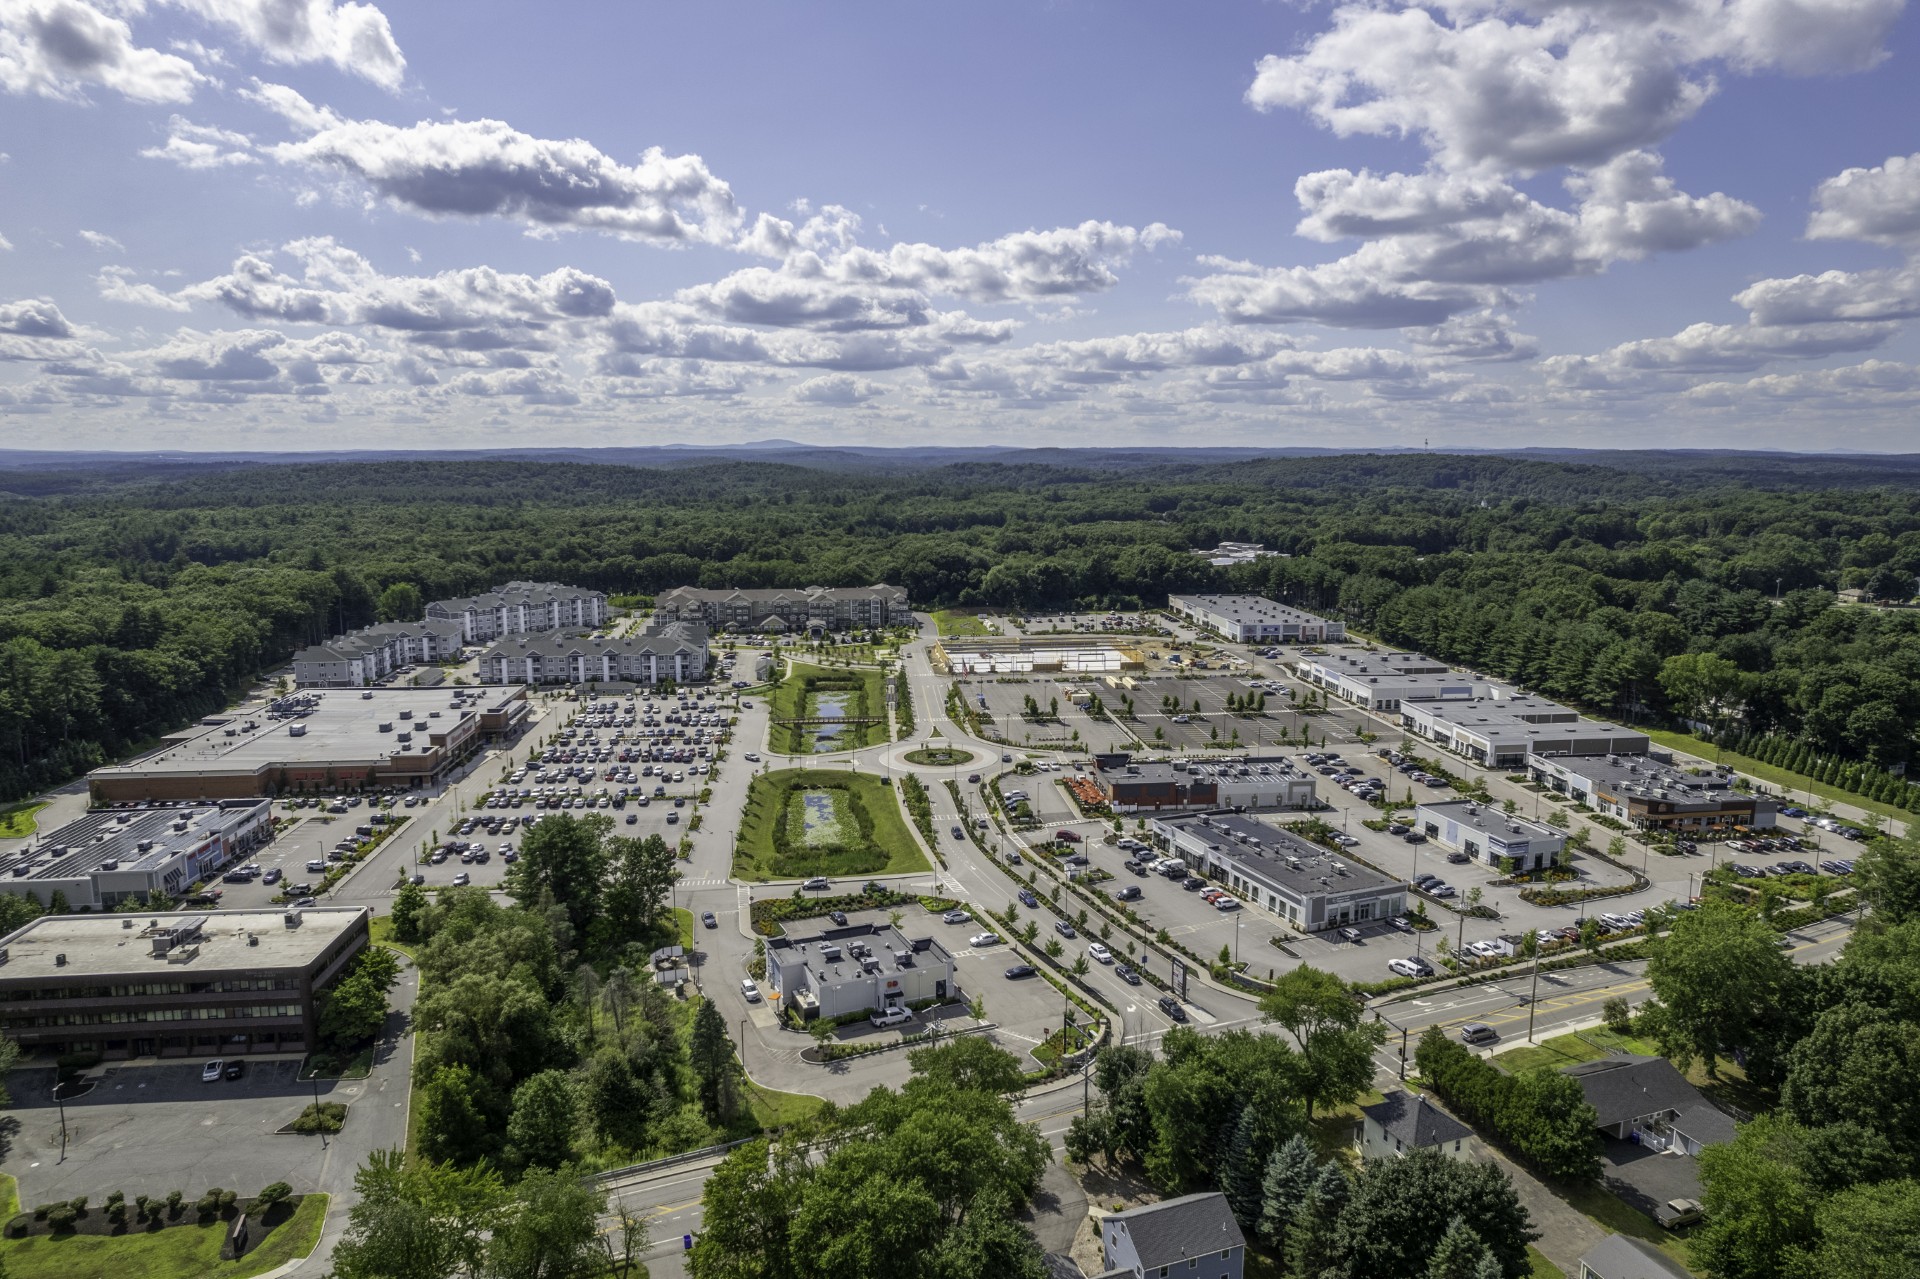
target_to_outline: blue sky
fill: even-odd
[[[1914,21],[1902,0],[1441,0],[1435,3],[553,5],[272,0],[0,0],[0,443],[14,447],[285,449],[804,440],[861,443],[1677,446],[1913,450],[1920,389],[1920,146]]]

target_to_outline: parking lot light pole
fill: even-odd
[[[58,1080],[55,1082],[54,1095],[59,1111],[61,1130],[61,1151],[58,1162],[64,1163],[68,1142],[68,1131],[64,1111],[64,1099],[60,1096]]]

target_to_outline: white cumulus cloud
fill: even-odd
[[[370,4],[329,0],[169,0],[234,33],[272,62],[290,64],[325,62],[391,90],[399,88],[404,77],[405,60],[393,36],[388,19],[380,9]]]
[[[9,92],[78,100],[88,87],[101,87],[139,102],[176,103],[188,101],[205,78],[188,59],[136,44],[127,21],[82,0],[0,0],[0,87]]]
[[[1920,154],[1891,157],[1878,168],[1850,168],[1820,183],[1814,194],[1815,211],[1809,219],[1808,236],[1823,239],[1855,239],[1887,244],[1911,243],[1920,238]]]

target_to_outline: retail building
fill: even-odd
[[[127,900],[145,900],[154,892],[178,899],[193,885],[240,861],[271,838],[270,801],[241,798],[213,804],[95,810],[55,830],[35,836],[26,846],[0,857],[0,892],[33,898],[44,908],[52,906],[57,894],[71,910],[113,910]]]
[[[1303,933],[1394,917],[1406,909],[1407,885],[1297,835],[1230,811],[1151,818],[1148,828],[1165,848],[1201,876],[1223,884],[1235,895],[1271,913]]]

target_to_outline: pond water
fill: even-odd
[[[809,845],[832,845],[844,842],[841,816],[836,808],[834,792],[825,790],[801,791],[796,797],[800,805],[803,828],[803,842]]]
[[[844,692],[819,692],[812,695],[809,718],[836,720],[845,718],[852,694]],[[845,730],[842,724],[822,724],[813,726],[812,752],[832,751],[839,748],[841,738]]]

